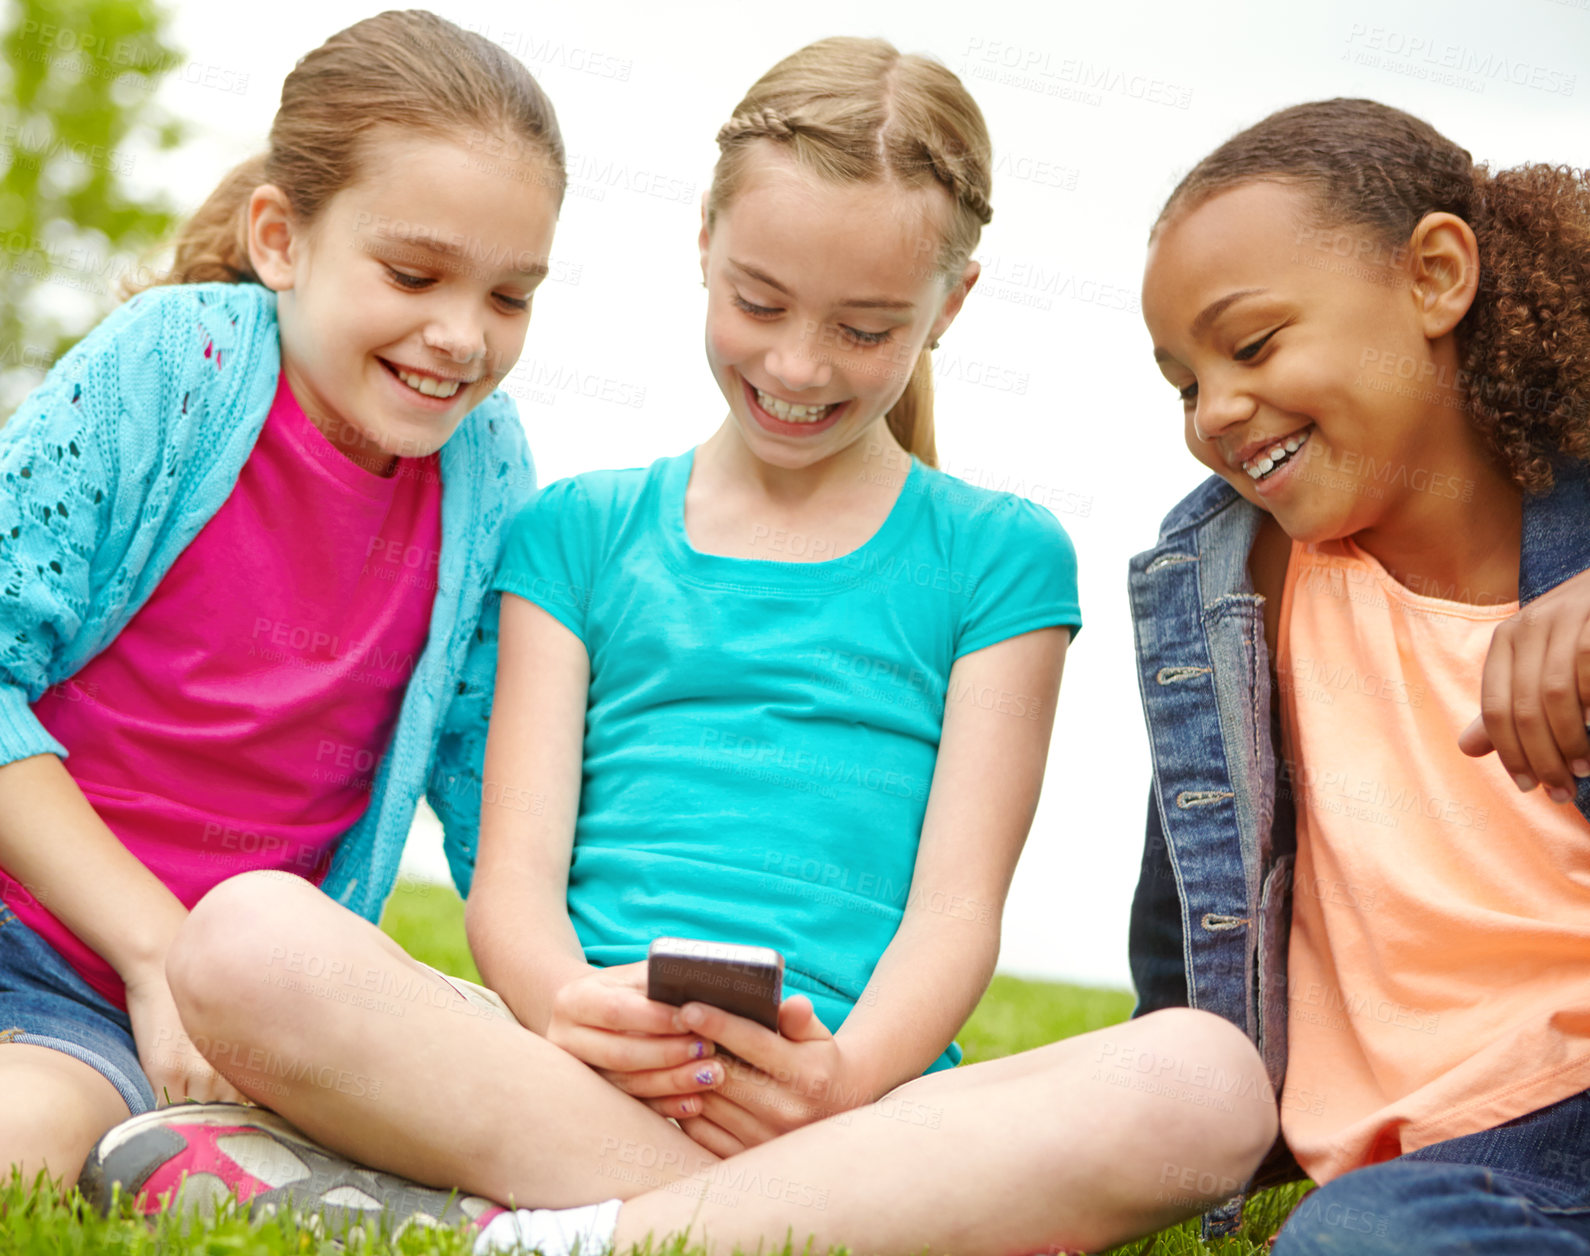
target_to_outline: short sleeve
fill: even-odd
[[[979,575],[967,601],[955,644],[955,658],[1020,634],[1051,626],[1070,626],[1073,639],[1081,627],[1075,549],[1066,531],[1050,511],[1024,498],[1008,496],[992,510],[974,517],[972,524]]]
[[[556,482],[536,493],[520,511],[510,530],[493,589],[523,597],[549,613],[585,643],[587,639],[587,620],[600,529],[591,509],[588,497],[577,477]]]

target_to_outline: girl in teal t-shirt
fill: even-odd
[[[845,38],[811,44],[766,74],[725,125],[699,240],[707,298],[706,354],[729,414],[698,448],[643,469],[590,473],[550,486],[518,518],[503,561],[497,688],[485,759],[481,836],[467,918],[473,954],[501,1003],[423,970],[381,934],[290,885],[240,877],[199,906],[172,962],[172,983],[197,1038],[227,1045],[218,1066],[235,1083],[343,1154],[420,1181],[476,1193],[457,1205],[483,1225],[476,1251],[511,1245],[590,1253],[681,1230],[718,1251],[793,1237],[870,1252],[1013,1253],[1100,1246],[1162,1226],[1236,1190],[1274,1137],[1274,1113],[1261,1062],[1239,1029],[1184,1008],[1004,1060],[921,1076],[958,1058],[951,1043],[994,971],[1004,897],[1038,800],[1065,650],[1078,623],[1073,549],[1053,516],[1022,499],[977,489],[935,469],[927,363],[979,276],[971,254],[989,217],[991,150],[980,112],[950,70],[877,41]],[[97,1162],[137,1189],[205,1173],[258,1200],[381,1205],[407,1217],[436,1202],[421,1189],[333,1167],[295,1135],[234,1109],[208,1120],[187,1112],[106,1143]],[[646,998],[643,955],[652,938],[667,933],[782,949],[790,988],[776,1031],[699,1003],[676,1008]],[[552,1211],[495,1211],[482,1201],[539,1204]]]
[[[1024,499],[979,489],[935,469],[929,356],[979,277],[970,255],[990,214],[986,135],[975,106],[942,66],[912,66],[921,102],[891,118],[887,84],[909,64],[853,40],[802,51],[748,97],[718,137],[723,153],[704,203],[699,255],[707,294],[706,356],[729,413],[701,447],[637,470],[588,473],[549,487],[517,519],[496,583],[503,597],[499,700],[488,743],[487,775],[538,803],[529,815],[499,810],[484,821],[471,907],[473,945],[482,973],[524,1023],[673,1119],[706,1149],[726,1155],[866,1101],[961,1057],[951,1040],[984,992],[998,955],[1001,908],[1038,799],[1065,648],[1079,621],[1074,550],[1053,515]],[[783,952],[789,997],[776,1033],[728,1047],[752,1068],[691,1062],[691,1035],[657,1035],[643,959],[658,935],[767,946]],[[819,116],[819,101],[796,101],[801,78],[830,58],[851,59],[879,107]]]

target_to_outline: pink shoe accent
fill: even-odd
[[[509,1211],[509,1210],[501,1206],[493,1205],[481,1213],[471,1224],[475,1229],[484,1230],[490,1222]]]
[[[222,1179],[240,1202],[246,1202],[261,1193],[273,1189],[270,1184],[250,1174],[229,1157],[217,1144],[220,1137],[257,1132],[246,1126],[173,1125],[167,1128],[185,1139],[185,1149],[173,1156],[151,1174],[139,1191],[139,1204],[147,1216],[157,1214],[174,1200],[184,1178],[203,1173],[212,1174]]]

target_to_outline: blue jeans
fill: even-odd
[[[1492,1129],[1434,1144],[1394,1159],[1345,1174],[1306,1197],[1285,1224],[1273,1247],[1273,1256],[1452,1256],[1463,1252],[1493,1256],[1590,1256],[1590,1095],[1588,1091]]]

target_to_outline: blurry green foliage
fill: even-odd
[[[167,13],[145,0],[12,0],[0,16],[0,263],[0,416],[7,416],[58,357],[119,302],[121,282],[139,271],[139,253],[165,236],[174,222],[171,207],[159,194],[139,195],[129,185],[140,155],[172,147],[182,139],[184,127],[151,100],[160,78],[183,60],[164,40]]]

